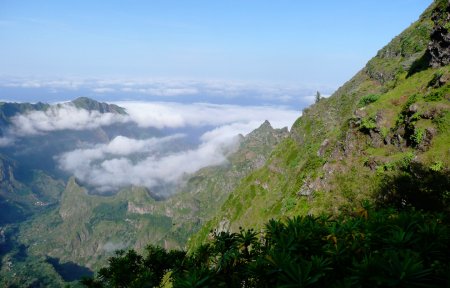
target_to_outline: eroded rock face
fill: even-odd
[[[443,13],[440,11],[436,11],[433,16],[433,20],[435,25],[431,34],[431,40],[428,46],[427,50],[431,57],[430,64],[433,68],[444,66],[450,64],[450,33],[449,29],[450,17],[450,6],[448,3],[446,9]]]

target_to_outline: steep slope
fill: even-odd
[[[9,211],[6,216],[0,218],[0,225],[4,222],[8,222],[12,219],[17,220],[23,219],[23,215],[29,215],[59,201],[60,195],[64,189],[65,183],[59,179],[64,178],[58,170],[54,162],[55,155],[71,148],[77,143],[86,139],[96,139],[105,141],[109,139],[108,135],[101,127],[95,130],[85,132],[81,131],[50,131],[46,133],[38,133],[23,137],[17,131],[17,117],[31,113],[53,113],[64,105],[74,106],[78,108],[101,113],[126,114],[124,109],[116,105],[98,102],[88,98],[79,98],[69,103],[52,105],[41,103],[32,104],[28,103],[18,103],[0,102],[0,142],[3,136],[14,140],[8,144],[0,143],[0,207],[2,211]]]
[[[64,185],[63,181],[55,179],[41,171],[31,171],[26,181],[16,179],[20,169],[20,163],[10,158],[0,154],[0,229],[2,224],[15,223],[19,222],[23,220],[34,213],[44,210],[48,206],[56,203],[59,199],[60,194],[64,189]]]
[[[303,111],[303,115],[294,123],[289,137],[278,145],[263,167],[246,177],[232,193],[216,216],[201,229],[190,241],[191,247],[203,243],[212,229],[229,229],[236,231],[240,227],[258,227],[271,218],[281,218],[285,216],[313,214],[324,212],[338,213],[343,209],[351,210],[360,205],[362,200],[379,201],[389,197],[399,205],[407,205],[409,201],[418,201],[433,188],[411,185],[411,195],[399,195],[400,187],[417,179],[434,181],[444,195],[435,195],[434,203],[421,203],[425,205],[441,205],[449,199],[444,194],[449,191],[449,133],[450,67],[445,59],[440,59],[438,55],[447,55],[449,46],[443,43],[449,36],[449,5],[447,1],[435,1],[418,20],[381,50],[365,67],[327,99],[323,99],[311,107]],[[435,37],[436,31],[443,37]],[[402,177],[403,181],[395,181]]]
[[[167,248],[184,247],[188,236],[199,229],[204,222],[208,220],[223,203],[242,177],[263,165],[274,146],[288,135],[288,129],[274,129],[267,120],[257,129],[245,136],[241,136],[238,149],[228,157],[229,161],[226,165],[205,168],[188,177],[186,183],[180,186],[178,192],[167,200],[157,201],[152,198],[150,193],[146,188],[133,187],[121,190],[114,196],[89,195],[85,188],[81,187],[73,177],[69,180],[58,207],[38,217],[22,226],[18,240],[27,247],[30,254],[39,257],[51,257],[63,263],[72,262],[92,268],[104,265],[107,257],[112,255],[115,250],[130,248],[141,250],[149,243],[161,245]]]
[[[111,254],[114,250],[129,247],[140,248],[149,242],[155,242],[161,239],[166,232],[171,226],[171,221],[169,217],[151,214],[145,214],[135,207],[142,205],[150,205],[155,202],[149,195],[147,189],[134,187],[120,191],[116,196],[107,197],[88,195],[86,190],[78,185],[74,178],[70,178],[62,197],[60,207],[37,218],[23,227],[19,240],[29,246],[29,254],[42,255],[59,259],[62,263],[70,261],[91,267],[103,256]]]
[[[209,167],[204,168],[190,176],[186,183],[179,188],[179,192],[173,197],[169,199],[165,205],[167,213],[173,215],[174,225],[168,238],[179,239],[179,243],[185,243],[190,235],[198,229],[217,212],[231,193],[237,186],[241,179],[262,166],[265,162],[275,146],[288,136],[288,132],[287,128],[281,129],[274,129],[267,120],[261,126],[244,137],[240,136],[241,137],[238,149],[227,158],[229,162],[225,165]]]

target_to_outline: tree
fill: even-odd
[[[315,97],[315,103],[318,103],[320,101],[321,97],[321,95],[319,91],[317,91]]]

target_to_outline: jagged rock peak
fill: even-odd
[[[272,127],[269,121],[267,120],[265,120],[261,126],[260,127],[260,128],[265,127],[267,127],[270,128],[268,127],[272,128]]]
[[[286,137],[289,135],[289,131],[288,131],[287,127],[280,129],[274,129],[268,120],[265,120],[258,128],[254,130],[244,137],[247,141],[257,140],[258,141],[262,141],[262,139],[266,139],[263,141],[268,141],[268,138],[279,139]]]
[[[75,106],[75,107],[85,109],[90,111],[95,110],[100,112],[101,113],[108,113],[127,114],[124,108],[114,104],[110,104],[103,102],[99,102],[93,99],[86,97],[80,97],[70,102]]]

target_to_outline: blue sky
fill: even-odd
[[[0,76],[41,77],[128,77],[151,77],[200,79],[217,79],[231,81],[249,81],[269,83],[286,83],[298,85],[313,85],[337,88],[361,68],[378,50],[419,17],[432,0],[322,1],[291,1],[285,0],[259,1],[132,1],[47,1],[0,0]]]

